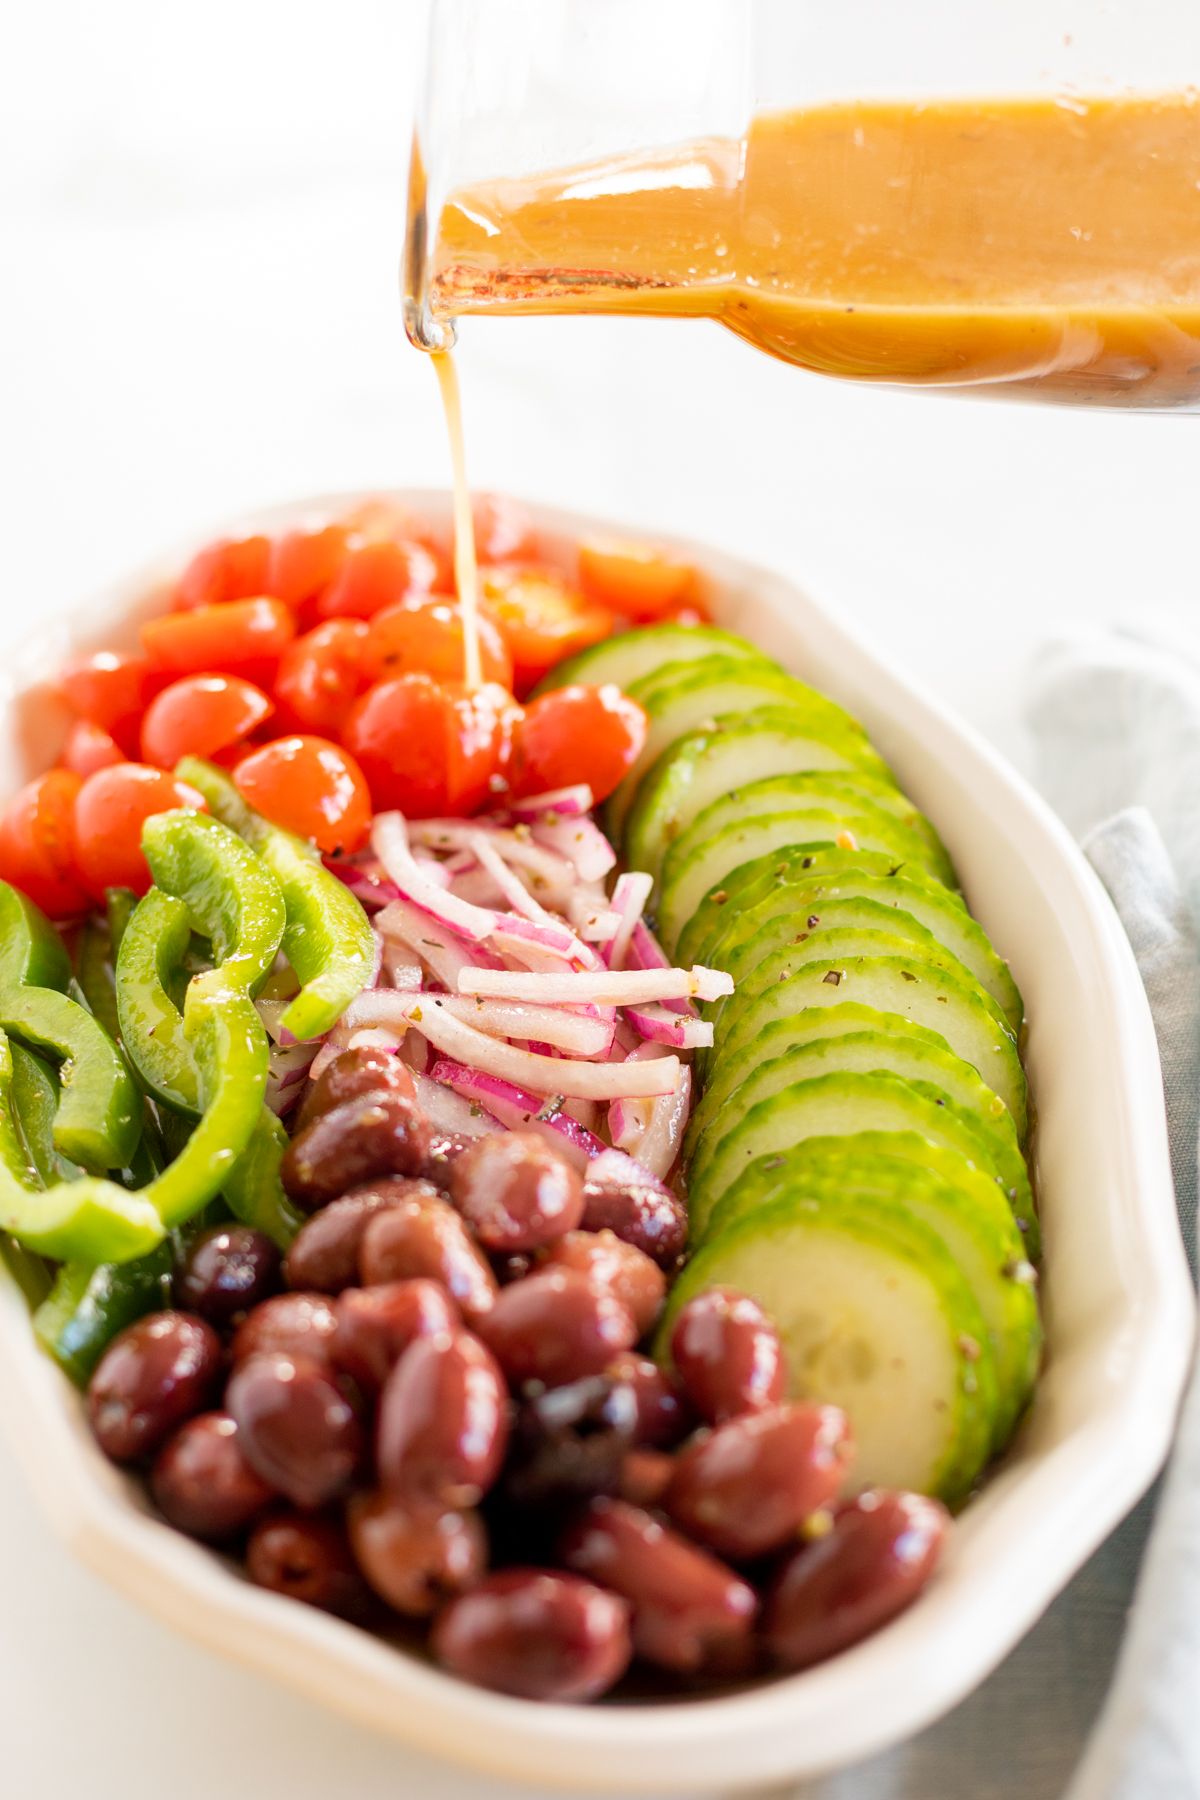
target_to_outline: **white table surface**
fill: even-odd
[[[220,0],[187,11],[142,0],[64,0],[55,8],[25,8],[0,68],[0,471],[6,496],[0,581],[0,646],[134,563],[240,509],[311,490],[445,481],[446,458],[431,372],[403,341],[396,290],[415,0],[341,0],[338,8]],[[609,322],[468,322],[461,346],[473,481],[705,538],[789,570],[852,617],[1022,763],[1021,684],[1039,642],[1062,620],[1194,614],[1199,428],[1192,420],[1063,412],[854,389],[805,378],[759,357],[712,326]],[[0,1793],[34,1800],[86,1791],[102,1800],[321,1800],[333,1790],[365,1800],[404,1794],[448,1800],[499,1790],[420,1761],[171,1636],[72,1564],[36,1513],[5,1448],[0,1449]],[[1051,1800],[1060,1770],[1023,1785],[1023,1800]]]

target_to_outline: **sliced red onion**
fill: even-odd
[[[501,1121],[481,1106],[473,1103],[444,1082],[438,1072],[428,1075],[414,1071],[414,1081],[418,1104],[436,1130],[453,1136],[476,1137],[495,1134],[504,1128]]]
[[[514,818],[524,822],[535,822],[541,814],[551,810],[565,818],[591,813],[594,803],[593,790],[586,784],[581,783],[545,792],[531,797],[514,800],[510,803],[509,810]]]
[[[271,1054],[264,1101],[277,1116],[284,1117],[298,1101],[306,1078],[321,1048],[318,1043],[304,1043],[290,1049],[274,1049]]]
[[[713,1041],[713,1024],[695,1016],[672,1011],[667,1005],[648,1003],[641,1006],[632,1006],[625,1008],[624,1016],[642,1039],[680,1049],[711,1048]]]
[[[548,1003],[588,1002],[626,1006],[692,996],[704,1000],[714,1000],[733,993],[732,977],[723,972],[696,965],[690,970],[673,968],[640,970],[581,971],[559,973],[465,968],[458,977],[458,991],[465,994]]]
[[[588,816],[568,817],[544,815],[529,827],[537,843],[553,851],[571,863],[580,878],[588,881],[601,880],[616,864],[616,855],[608,840]]]
[[[451,888],[453,877],[451,871],[442,863],[430,856],[417,853],[413,859],[423,875],[438,886],[445,890]]]
[[[454,1017],[441,1003],[437,995],[391,995],[391,1002],[443,1055],[542,1094],[559,1094],[589,1099],[610,1100],[625,1097],[653,1097],[674,1092],[682,1067],[676,1057],[665,1055],[658,1060],[592,1063],[568,1057],[548,1057],[499,1041]]]
[[[543,1101],[539,1095],[496,1076],[449,1060],[439,1060],[431,1070],[434,1079],[477,1101],[509,1129],[529,1129],[538,1132],[554,1143],[582,1170],[605,1150],[605,1145],[560,1105]]]
[[[333,1060],[346,1049],[365,1047],[384,1049],[390,1053],[397,1052],[402,1042],[402,1033],[392,1030],[356,1027],[344,1016],[328,1034],[318,1049],[309,1071],[311,1078],[315,1080]]]
[[[256,1009],[267,1033],[273,1044],[279,1045],[283,1039],[279,1022],[289,1003],[287,1000],[260,996],[255,1002]]]
[[[331,860],[326,866],[355,896],[368,912],[373,912],[399,897],[399,890],[393,882],[371,874],[363,868]]]
[[[628,1153],[660,1180],[664,1179],[676,1160],[690,1111],[691,1087],[691,1069],[683,1065],[674,1093],[650,1101],[619,1099],[609,1108],[609,1126],[614,1146]],[[662,1060],[664,1053],[660,1044],[645,1043],[632,1053],[623,1066],[650,1065]]]
[[[429,820],[412,822],[408,829],[411,841],[433,849],[455,851],[466,850],[473,854],[473,842],[482,832],[505,862],[528,875],[526,886],[540,899],[553,906],[564,908],[576,879],[575,867],[569,860],[534,842],[531,828],[523,823],[510,829],[485,819],[470,821]]]
[[[595,952],[561,921],[540,922],[519,918],[513,914],[498,915],[491,939],[492,947],[510,962],[515,961],[529,968],[556,971],[598,970],[603,966]]]
[[[472,944],[483,944],[493,929],[495,915],[489,910],[472,905],[430,879],[415,860],[410,849],[406,823],[399,811],[376,815],[372,833],[372,844],[387,874],[404,898],[434,919]]]
[[[606,908],[597,910],[584,910],[574,923],[578,934],[585,942],[597,946],[603,955],[603,947],[610,943],[619,925],[619,914]]]
[[[402,991],[417,991],[423,986],[424,968],[417,954],[399,939],[385,941],[383,955],[383,985]]]
[[[665,1182],[628,1153],[616,1148],[610,1148],[605,1150],[590,1163],[587,1173],[589,1182],[608,1187],[645,1186],[664,1192],[671,1192]]]
[[[392,903],[377,916],[378,928],[386,943],[398,945],[418,958],[438,981],[452,991],[456,989],[460,973],[480,965],[495,966],[498,960],[483,946],[467,947],[457,933],[408,901],[400,900]]]
[[[521,916],[545,924],[553,923],[552,917],[532,895],[518,874],[509,865],[490,842],[486,834],[480,830],[472,835],[470,843],[473,854],[481,868],[491,877],[506,907]]]
[[[643,912],[653,889],[653,878],[647,872],[633,871],[621,874],[615,883],[611,899],[612,908],[618,916],[618,922],[610,939],[602,952],[606,966],[619,969],[627,966],[632,936],[641,922]],[[662,966],[669,966],[664,956]],[[648,964],[636,964],[640,967],[653,966]]]
[[[616,1020],[597,1011],[590,1015],[560,1007],[546,1007],[499,1000],[484,1000],[449,994],[437,997],[441,1008],[452,1016],[494,1038],[528,1040],[590,1060],[606,1057],[612,1046]],[[362,993],[348,1008],[341,1023],[355,1027],[400,1024],[407,1026],[407,1013],[396,1005],[397,995],[388,989]]]

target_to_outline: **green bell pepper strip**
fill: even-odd
[[[111,935],[106,923],[91,917],[81,927],[76,955],[78,987],[88,1008],[112,1039],[119,1037],[119,1023],[116,1002]]]
[[[125,1265],[69,1263],[59,1269],[52,1288],[34,1313],[33,1329],[38,1342],[79,1386],[85,1385],[108,1344],[124,1327],[149,1312],[170,1306],[174,1248],[167,1239],[147,1255]]]
[[[199,759],[187,756],[177,766],[176,775],[203,793],[214,816],[239,833],[273,872],[287,908],[282,947],[302,987],[281,1017],[281,1026],[300,1041],[324,1035],[370,980],[374,964],[374,935],[364,910],[345,885],[327,871],[313,845],[269,822],[246,805],[233,782],[220,769]]]
[[[122,1042],[140,1081],[155,1100],[174,1110],[195,1116],[200,1110],[199,1078],[183,1027],[183,1016],[167,986],[190,944],[192,929],[188,905],[181,900],[152,888],[136,907],[122,936],[116,964],[116,999]]]
[[[235,831],[215,818],[188,810],[178,810],[149,817],[143,828],[142,847],[158,890],[185,902],[195,929],[210,941],[221,984],[256,996],[270,973],[286,926],[285,902],[273,873]]]
[[[12,1104],[17,1127],[40,1186],[48,1187],[59,1181],[74,1179],[85,1173],[80,1167],[59,1153],[54,1144],[54,1124],[59,1104],[59,1089],[53,1073],[48,1066],[20,1045],[12,1041],[9,1046],[12,1060]]]
[[[30,903],[6,883],[0,885],[0,1028],[32,1050],[45,1053],[60,1066],[61,1089],[54,1127],[54,1144],[63,1155],[90,1168],[115,1168],[127,1165],[140,1133],[140,1112],[133,1083],[119,1051],[90,1012],[46,981],[64,982],[65,953],[54,934],[58,952],[45,935],[53,930]]]
[[[138,897],[131,889],[112,887],[106,890],[106,912],[111,948],[111,958],[114,966],[125,929],[138,902]]]
[[[264,1105],[250,1141],[224,1187],[223,1196],[232,1214],[242,1223],[265,1234],[282,1250],[286,1250],[304,1222],[304,1217],[287,1198],[280,1177],[280,1168],[289,1140],[286,1130],[272,1111]]]

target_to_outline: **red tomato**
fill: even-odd
[[[376,808],[399,808],[411,816],[469,815],[501,788],[517,709],[510,693],[490,684],[470,693],[458,683],[439,683],[427,674],[410,673],[376,684],[355,704],[343,737],[363,768]]]
[[[538,553],[533,522],[523,507],[509,496],[481,494],[473,498],[472,513],[477,557],[480,562],[489,564],[518,560],[528,561]]]
[[[462,610],[457,601],[430,597],[386,608],[370,621],[366,643],[366,667],[372,680],[410,672],[424,672],[445,680],[461,680],[464,676],[464,632]],[[512,691],[513,663],[501,634],[490,618],[479,616],[479,637],[484,679]]]
[[[344,527],[333,525],[315,531],[297,530],[284,534],[272,544],[263,592],[296,606],[314,598],[332,581],[339,572],[348,550],[348,533]]]
[[[639,622],[661,619],[685,605],[694,605],[700,582],[695,566],[650,545],[602,537],[581,540],[579,547],[579,570],[581,590],[592,599]]]
[[[315,614],[320,620],[344,616],[368,618],[385,608],[411,597],[427,594],[432,588],[438,573],[437,561],[426,547],[418,543],[382,540],[363,543],[349,552],[334,580],[315,602]]]
[[[127,753],[136,753],[137,737],[142,715],[149,701],[164,684],[165,679],[145,658],[102,652],[68,665],[58,677],[57,686],[66,702],[77,715],[109,733]]]
[[[88,898],[79,880],[75,857],[74,808],[82,783],[78,774],[68,770],[54,770],[37,778],[21,790],[10,803],[0,823],[0,876],[24,892],[36,905],[53,918],[66,918],[88,910]]]
[[[298,735],[278,739],[244,756],[234,771],[235,784],[249,805],[275,823],[314,842],[324,854],[354,852],[367,839],[372,817],[371,795],[361,769],[345,750],[321,737]]]
[[[369,625],[363,619],[331,619],[294,640],[284,651],[274,686],[280,722],[286,729],[310,730],[328,734],[340,733],[349,708],[368,683],[365,661]]]
[[[489,567],[481,570],[482,595],[487,613],[497,624],[513,657],[517,692],[524,693],[558,662],[610,636],[616,624],[612,612],[586,599],[549,568],[525,567]]]
[[[144,761],[171,770],[182,756],[189,754],[210,758],[244,739],[274,712],[273,702],[259,688],[237,676],[208,674],[186,676],[166,687],[150,704],[142,721],[141,748]]]
[[[511,783],[516,794],[532,795],[586,781],[598,802],[608,797],[631,768],[645,745],[649,721],[643,708],[614,685],[593,686],[579,684],[551,692],[529,703],[514,733]]]
[[[266,584],[272,544],[266,536],[256,535],[243,539],[221,539],[205,547],[194,556],[178,582],[175,593],[175,605],[183,610],[258,596],[268,591]]]
[[[101,768],[110,766],[125,760],[122,750],[110,734],[101,727],[81,718],[72,725],[60,756],[60,765],[83,778]]]
[[[170,614],[147,621],[141,628],[142,643],[153,662],[161,669],[176,674],[218,671],[237,674],[269,686],[281,655],[295,633],[295,621],[289,608],[279,600],[262,597],[222,602],[185,612]]]
[[[82,882],[95,898],[103,899],[107,887],[127,887],[144,894],[152,882],[141,848],[141,831],[147,817],[183,806],[206,811],[206,802],[196,790],[162,770],[140,763],[128,762],[96,772],[84,782],[76,797],[74,812],[76,859]]]

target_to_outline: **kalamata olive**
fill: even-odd
[[[174,1296],[179,1307],[198,1314],[219,1328],[232,1323],[274,1292],[279,1284],[280,1252],[266,1235],[241,1224],[220,1224],[202,1233],[191,1246],[174,1283]]]
[[[344,1290],[336,1302],[337,1328],[330,1348],[335,1365],[355,1380],[366,1395],[376,1394],[399,1357],[414,1339],[452,1331],[461,1322],[457,1307],[440,1285],[424,1278]]]
[[[492,1253],[536,1249],[575,1229],[584,1213],[581,1177],[563,1153],[535,1132],[514,1130],[481,1138],[453,1161],[448,1174],[450,1196],[481,1244]]]
[[[643,1251],[669,1273],[677,1267],[687,1243],[687,1214],[682,1202],[673,1194],[648,1184],[599,1181],[585,1177],[583,1229],[594,1232],[610,1229],[620,1239]]]
[[[661,1309],[666,1289],[666,1280],[662,1269],[643,1251],[619,1238],[609,1228],[601,1231],[571,1231],[551,1246],[545,1257],[545,1265],[574,1269],[596,1285],[608,1289],[624,1304],[633,1316],[640,1338],[651,1329]]]
[[[532,1273],[539,1261],[533,1252],[515,1252],[491,1257],[491,1265],[498,1281],[503,1286],[524,1278]]]
[[[633,1641],[636,1652],[648,1661],[685,1673],[716,1665],[725,1668],[751,1633],[757,1607],[755,1592],[728,1567],[644,1511],[619,1499],[596,1499],[568,1529],[560,1546],[561,1560],[572,1569],[599,1582],[628,1599],[633,1607]]]
[[[93,1373],[88,1390],[88,1411],[92,1430],[102,1450],[116,1462],[129,1462],[151,1454],[181,1422],[205,1408],[217,1389],[222,1359],[221,1342],[207,1321],[177,1310],[149,1314],[124,1329],[109,1345]]]
[[[838,1408],[813,1405],[783,1405],[737,1416],[696,1438],[680,1450],[663,1504],[671,1519],[688,1534],[727,1557],[742,1561],[772,1552],[793,1539],[805,1519],[835,1499],[852,1455],[847,1418]]]
[[[259,1474],[298,1506],[319,1507],[346,1491],[355,1473],[362,1453],[362,1433],[355,1411],[324,1365],[310,1358],[275,1353],[250,1357],[236,1368],[227,1387],[226,1404],[238,1427],[240,1445],[247,1460]]]
[[[443,1190],[448,1187],[449,1171],[454,1161],[477,1140],[471,1137],[440,1131],[435,1128],[429,1142],[420,1172],[421,1176],[430,1181]]]
[[[289,1287],[334,1294],[359,1281],[359,1258],[362,1240],[369,1218],[407,1198],[434,1200],[441,1197],[430,1183],[403,1177],[392,1177],[356,1188],[314,1214],[301,1228],[288,1251],[283,1268]]]
[[[377,1047],[361,1046],[343,1051],[327,1065],[318,1079],[309,1085],[297,1115],[296,1130],[303,1131],[317,1118],[339,1106],[366,1093],[389,1089],[415,1099],[415,1087],[410,1070],[393,1052]]]
[[[519,1409],[501,1486],[503,1498],[511,1510],[522,1517],[553,1514],[563,1516],[582,1501],[619,1491],[621,1465],[631,1443],[628,1433],[605,1416],[612,1386],[603,1375],[585,1377],[568,1385],[531,1393]],[[633,1407],[628,1405],[623,1424],[632,1423]]]
[[[526,1698],[564,1702],[592,1700],[611,1688],[627,1668],[631,1655],[629,1609],[621,1598],[577,1577],[535,1569],[507,1569],[490,1575],[444,1610],[433,1627],[432,1650],[439,1661],[456,1674],[479,1685]]]
[[[150,1476],[151,1491],[160,1511],[174,1527],[204,1541],[221,1542],[237,1535],[252,1523],[274,1496],[275,1490],[251,1467],[241,1450],[236,1423],[226,1412],[209,1412],[190,1419],[168,1440],[158,1454]]]
[[[668,1448],[680,1442],[692,1425],[692,1415],[673,1376],[649,1358],[630,1350],[614,1358],[606,1367],[604,1373],[611,1389],[604,1416],[615,1425],[619,1424],[634,1445],[655,1448]]]
[[[837,1508],[829,1532],[793,1552],[781,1565],[765,1600],[764,1627],[768,1648],[778,1664],[791,1670],[806,1667],[851,1646],[890,1620],[914,1600],[933,1573],[949,1523],[947,1511],[937,1502],[916,1494],[870,1490]]]
[[[396,1610],[410,1617],[430,1617],[442,1603],[472,1586],[483,1574],[487,1565],[487,1536],[478,1512],[406,1507],[384,1491],[355,1495],[348,1506],[347,1521],[352,1550],[370,1587]]]
[[[414,1340],[387,1378],[380,1400],[377,1425],[377,1462],[381,1483],[394,1497],[408,1504],[460,1509],[473,1506],[495,1481],[503,1459],[509,1432],[509,1402],[501,1372],[489,1350],[469,1332],[460,1331]]]
[[[287,1511],[269,1514],[252,1531],[246,1549],[246,1568],[252,1580],[261,1586],[349,1618],[361,1618],[371,1610],[370,1593],[354,1560],[346,1534],[340,1523],[325,1515]]]
[[[366,1286],[421,1277],[438,1282],[452,1297],[468,1320],[474,1321],[491,1309],[498,1287],[488,1262],[472,1239],[461,1217],[449,1203],[439,1198],[411,1197],[369,1219],[360,1248],[360,1275]]]
[[[332,1301],[322,1293],[294,1292],[274,1296],[253,1309],[238,1326],[231,1342],[231,1356],[235,1365],[256,1354],[278,1353],[301,1355],[328,1364],[330,1356],[331,1342],[337,1327],[337,1316]]]
[[[673,1362],[689,1398],[702,1417],[714,1424],[736,1415],[776,1404],[783,1398],[786,1382],[785,1362],[778,1334],[768,1317],[752,1298],[725,1288],[712,1288],[690,1300],[681,1310],[670,1338]]]
[[[635,1448],[627,1452],[621,1463],[616,1490],[620,1498],[639,1508],[658,1508],[670,1483],[674,1470],[674,1458],[665,1451]]]
[[[501,1290],[489,1312],[478,1320],[478,1329],[514,1386],[535,1380],[551,1388],[600,1371],[616,1354],[631,1347],[637,1339],[637,1327],[627,1308],[610,1292],[595,1287],[585,1276],[568,1269],[549,1268]]]
[[[416,1176],[421,1170],[430,1136],[430,1126],[413,1097],[393,1089],[377,1087],[322,1113],[293,1139],[284,1156],[280,1173],[286,1192],[303,1210],[313,1212],[357,1186],[390,1174]]]

